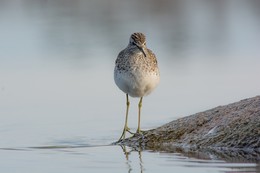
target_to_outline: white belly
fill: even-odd
[[[116,69],[114,72],[114,79],[116,84],[124,93],[128,94],[132,97],[142,97],[147,95],[151,93],[159,83],[159,73],[138,73],[138,72],[134,74],[132,73],[122,72],[118,72]]]

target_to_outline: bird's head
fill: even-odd
[[[137,32],[138,33],[133,33],[130,37],[129,44],[137,47],[144,55],[146,58],[146,55],[144,49],[146,49],[146,39],[144,34],[143,33],[139,33]]]

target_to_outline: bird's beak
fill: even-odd
[[[143,49],[143,47],[135,43],[132,43],[137,46],[137,47],[144,55],[146,58],[146,55]]]
[[[141,46],[137,46],[139,49],[144,55],[146,58],[146,55],[142,47]]]

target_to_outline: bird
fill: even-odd
[[[146,43],[146,38],[144,34],[140,32],[136,32],[130,35],[128,46],[119,53],[115,62],[114,75],[114,81],[118,88],[126,94],[126,108],[125,123],[123,131],[121,136],[118,141],[125,139],[126,133],[127,131],[131,134],[141,134],[140,122],[141,120],[141,112],[143,97],[149,95],[156,87],[159,83],[160,79],[160,75],[157,60],[155,54],[151,50],[147,48]],[[129,96],[134,97],[140,98],[138,105],[138,125],[136,133],[132,133],[129,128],[127,124],[128,120],[128,115],[130,103]]]

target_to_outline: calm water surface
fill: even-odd
[[[208,158],[180,153],[165,153],[109,145],[118,139],[123,128],[125,108],[125,96],[115,85],[113,79],[114,62],[119,51],[126,47],[131,32],[140,31],[146,33],[148,47],[154,51],[157,56],[161,73],[161,82],[158,88],[149,96],[143,99],[142,129],[149,129],[159,126],[172,120],[214,107],[258,95],[260,91],[260,42],[260,9],[260,3],[256,1],[168,1],[121,1],[117,0],[105,1],[99,0],[91,1],[77,0],[73,1],[1,0],[0,5],[0,141],[0,171],[5,172],[139,172],[238,172],[259,172],[259,163],[235,159],[218,159],[214,156]],[[137,99],[131,99],[129,126],[135,130],[137,123]]]

